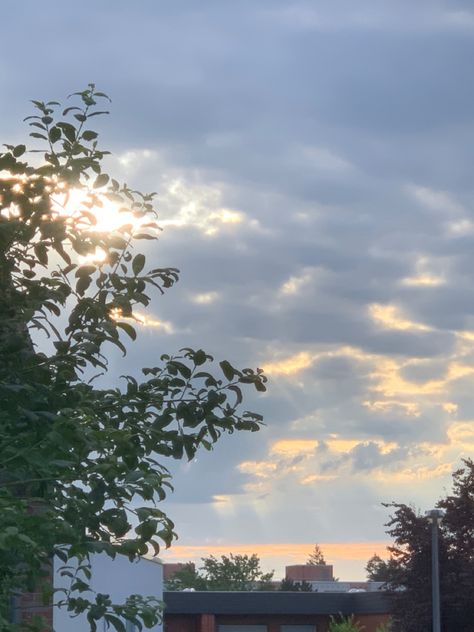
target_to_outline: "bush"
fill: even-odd
[[[339,615],[338,620],[333,617],[331,619],[328,632],[360,632],[365,628],[361,624],[354,620],[354,616],[345,618],[340,616]]]

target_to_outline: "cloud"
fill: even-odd
[[[174,333],[174,328],[171,323],[166,321],[162,321],[147,314],[136,312],[135,315],[136,319],[133,323],[140,326],[148,328],[155,328],[162,329],[165,333],[170,334]]]
[[[431,328],[423,324],[410,321],[402,316],[394,305],[385,305],[373,304],[369,306],[369,312],[372,318],[378,323],[384,327],[391,329],[399,330],[403,331],[407,330],[420,331],[430,331]]]
[[[313,275],[314,271],[310,269],[306,269],[308,270],[303,270],[301,274],[294,276],[289,277],[282,285],[280,289],[281,294],[290,297],[295,295],[302,294],[313,279]]]
[[[213,302],[218,299],[219,295],[217,292],[211,292],[198,293],[192,295],[190,300],[195,303],[200,304],[208,304]]]
[[[163,296],[155,297],[138,330],[138,341],[125,360],[112,353],[107,386],[117,385],[120,375],[158,364],[160,355],[186,346],[200,347],[239,366],[263,366],[270,376],[268,393],[260,398],[248,388],[245,407],[263,412],[268,425],[255,435],[237,433],[187,465],[169,460],[177,492],[166,501],[184,541],[201,547],[224,541],[234,547],[247,537],[296,559],[281,542],[337,539],[383,541],[386,516],[379,503],[393,498],[429,507],[449,480],[449,471],[473,446],[474,293],[472,148],[474,140],[473,84],[468,63],[474,53],[472,8],[468,2],[372,3],[337,2],[206,3],[197,10],[191,1],[165,5],[145,0],[139,6],[117,0],[113,12],[98,4],[78,17],[67,4],[47,16],[37,3],[26,1],[27,10],[8,0],[3,8],[5,23],[20,24],[29,37],[19,49],[14,28],[4,32],[4,45],[17,51],[8,64],[0,62],[5,99],[1,103],[0,131],[5,142],[22,142],[26,133],[18,120],[29,114],[28,98],[58,98],[93,81],[113,97],[111,118],[96,121],[105,147],[114,151],[106,170],[134,188],[155,191],[162,230],[159,241],[143,245],[151,266],[176,266],[182,271],[179,283]],[[48,75],[35,72],[30,59],[40,49]],[[57,34],[45,50],[41,37],[46,27]],[[90,38],[84,45],[85,24]]]
[[[388,471],[390,472],[380,470],[373,473],[375,480],[386,482],[403,481],[410,482],[414,481],[427,480],[432,481],[437,478],[444,478],[453,471],[453,463],[449,462],[438,465],[434,467],[424,466],[420,466],[402,469],[398,471]]]
[[[456,202],[447,192],[434,190],[427,187],[413,185],[409,185],[407,188],[408,193],[412,195],[422,206],[430,210],[456,215],[464,212],[463,207]]]
[[[369,2],[359,2],[356,9],[351,2],[339,2],[336,7],[333,3],[321,2],[316,6],[309,2],[301,0],[288,5],[278,6],[262,11],[266,19],[271,18],[280,25],[300,31],[314,31],[322,33],[344,31],[383,31],[389,33],[395,31],[403,32],[412,31],[418,32],[471,31],[474,27],[474,13],[469,10],[451,10],[446,7],[439,7],[428,2],[421,2],[417,5],[402,1],[394,5],[386,2],[379,6]],[[410,16],[410,25],[406,24],[403,19],[408,12]]]
[[[309,353],[303,351],[279,361],[264,363],[263,367],[266,373],[270,374],[279,375],[277,374],[289,375],[297,373],[311,366],[313,362],[313,359]]]
[[[441,277],[433,276],[426,274],[422,274],[415,276],[411,277],[407,277],[402,280],[402,284],[409,286],[421,287],[428,286],[428,287],[441,285],[445,282]]]

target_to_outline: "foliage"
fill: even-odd
[[[194,564],[187,564],[185,568],[177,572],[171,581],[167,583],[167,590],[181,590],[185,588],[194,588],[195,590],[228,591],[273,590],[272,580],[274,572],[264,573],[260,566],[260,559],[256,554],[250,555],[231,554],[223,555],[219,559],[212,555],[206,558],[202,558],[202,565],[199,571],[194,570]]]
[[[274,572],[265,573],[261,570],[259,557],[256,554],[250,555],[233,554],[231,552],[228,556],[222,555],[219,560],[212,555],[202,559],[203,564],[202,569],[209,590],[233,591],[266,590],[271,589],[271,584]]]
[[[385,623],[381,624],[376,628],[376,632],[392,632],[393,629],[391,620],[390,620]]]
[[[362,626],[359,622],[355,621],[354,616],[349,617],[345,618],[341,616],[337,617],[332,617],[329,625],[328,632],[359,632],[364,630],[364,626]]]
[[[193,589],[199,591],[204,591],[208,590],[207,583],[205,579],[196,568],[194,563],[190,562],[174,573],[173,577],[165,582],[165,590],[172,591],[181,591],[187,589]]]
[[[461,468],[454,472],[452,493],[439,501],[437,507],[445,510],[445,516],[440,525],[439,544],[441,613],[443,632],[474,632],[474,603],[472,599],[474,581],[474,460],[465,459]],[[396,594],[393,628],[396,632],[414,632],[431,627],[431,526],[426,517],[418,513],[410,506],[393,503],[388,506],[396,509],[388,525],[388,532],[394,539],[394,545],[390,549],[394,561],[391,569],[390,584],[394,589],[401,589]]]
[[[52,596],[45,576],[54,553],[65,563],[63,574],[71,580],[67,591],[53,596],[73,613],[86,612],[91,631],[101,619],[123,631],[122,617],[140,626],[150,627],[160,618],[156,604],[133,596],[127,604],[111,604],[107,597],[88,592],[90,575],[88,556],[100,552],[132,558],[171,544],[175,535],[172,522],[157,505],[171,488],[170,475],[162,461],[167,457],[191,459],[200,447],[210,449],[223,433],[260,429],[262,416],[241,410],[243,385],[265,391],[265,378],[260,370],[239,370],[223,360],[216,375],[209,370],[213,358],[202,350],[183,349],[176,355],[161,355],[155,366],[143,369],[141,377],[126,375],[122,388],[99,388],[95,379],[108,371],[107,354],[115,348],[126,354],[126,341],[136,339],[137,308],[149,306],[152,291],[162,293],[179,279],[176,268],[148,268],[141,240],[155,240],[158,234],[152,194],[145,195],[119,183],[103,171],[102,162],[108,152],[99,149],[96,133],[88,125],[103,112],[97,104],[109,98],[93,86],[72,96],[72,104],[63,110],[58,102],[33,102],[37,114],[27,118],[33,130],[30,135],[44,145],[31,165],[26,159],[26,145],[8,146],[0,156],[0,465],[0,629],[5,632],[19,628],[9,623],[12,591],[26,591],[43,583],[46,603]],[[101,228],[100,219],[112,203],[120,212],[118,225]]]
[[[393,574],[396,564],[394,560],[390,558],[386,561],[376,554],[374,554],[368,561],[365,568],[367,575],[368,581],[385,582],[389,582]]]
[[[315,544],[313,549],[308,558],[307,564],[312,565],[327,565],[322,551],[319,545]]]
[[[279,588],[280,591],[291,592],[313,592],[311,584],[305,580],[300,582],[296,582],[290,578],[284,578],[281,582]]]

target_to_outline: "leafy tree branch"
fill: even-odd
[[[33,101],[35,114],[26,118],[32,130],[30,136],[45,147],[28,151],[26,145],[6,145],[0,156],[0,515],[0,628],[6,632],[20,629],[11,622],[11,595],[43,585],[46,602],[53,598],[48,570],[53,554],[77,569],[59,601],[73,614],[86,613],[92,632],[102,618],[118,630],[124,630],[124,619],[148,628],[160,618],[160,603],[132,595],[126,604],[113,604],[106,595],[90,595],[90,555],[101,551],[112,557],[121,554],[133,558],[170,545],[175,537],[174,525],[158,505],[173,488],[163,458],[191,459],[199,448],[210,450],[222,434],[243,430],[258,431],[263,421],[259,414],[242,409],[243,390],[249,387],[264,392],[266,379],[261,370],[237,369],[225,360],[216,368],[212,356],[200,349],[185,348],[174,354],[157,354],[156,366],[142,368],[141,377],[125,375],[121,387],[95,388],[95,377],[108,371],[108,355],[113,347],[126,354],[128,345],[137,339],[138,310],[148,307],[154,292],[165,293],[178,281],[179,271],[172,267],[150,267],[140,245],[146,240],[156,240],[160,231],[154,206],[155,193],[144,194],[120,183],[103,170],[103,159],[110,153],[99,148],[98,133],[90,127],[96,116],[108,113],[99,106],[109,98],[92,84],[71,96],[71,104],[64,108],[56,101]],[[23,622],[21,629],[41,629],[41,623]],[[103,224],[111,208],[116,215],[113,223]],[[32,151],[39,153],[35,161],[28,161]]]

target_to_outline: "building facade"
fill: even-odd
[[[164,632],[327,632],[332,616],[353,616],[366,632],[376,632],[376,628],[390,619],[391,605],[391,596],[388,592],[368,593],[310,593],[287,592],[164,592],[165,605]]]
[[[104,554],[97,554],[90,557],[92,575],[90,584],[93,591],[109,595],[114,603],[123,603],[132,594],[155,597],[161,601],[163,597],[163,571],[161,563],[154,560],[141,558],[131,563],[126,556],[118,555],[113,559]],[[39,591],[21,594],[12,605],[12,621],[17,624],[28,623],[34,616],[41,616],[55,632],[83,632],[90,629],[85,613],[76,617],[72,617],[65,607],[61,608],[43,603],[42,595]],[[68,586],[69,580],[61,576],[60,570],[65,564],[55,557],[51,569],[50,579],[56,589]],[[106,622],[101,620],[98,628],[100,632],[108,630]],[[126,626],[127,632],[138,632],[133,625],[124,622]],[[162,632],[163,627],[161,623],[152,628],[152,632]],[[60,600],[62,593],[57,593]],[[89,598],[92,594],[86,593]]]
[[[92,573],[91,586],[94,591],[108,594],[114,603],[123,603],[132,594],[155,597],[162,600],[163,594],[163,570],[160,562],[144,558],[131,562],[126,556],[118,555],[113,559],[104,554],[91,556]],[[90,627],[84,614],[72,619],[66,609],[55,607],[53,611],[53,629],[58,632],[83,632]],[[60,577],[58,570],[64,564],[55,558],[55,588],[60,588],[64,579]],[[152,628],[152,632],[162,632],[162,623]],[[127,632],[138,632],[135,628],[128,623]],[[104,632],[108,629],[105,620],[99,625],[103,625]],[[100,632],[103,630],[99,627]]]

